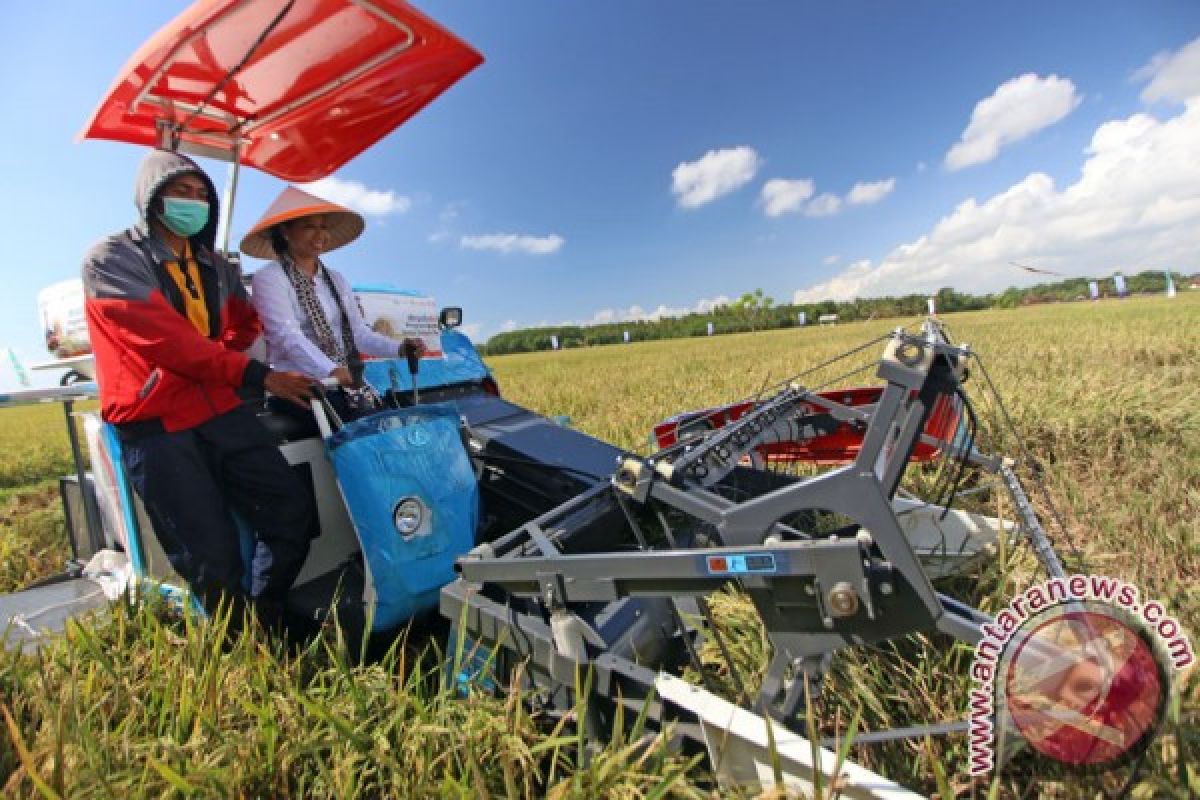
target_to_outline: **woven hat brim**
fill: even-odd
[[[262,219],[242,239],[239,248],[244,254],[257,258],[271,260],[277,257],[271,244],[270,231],[276,225],[300,218],[319,214],[325,216],[328,222],[329,243],[323,252],[329,252],[348,244],[358,238],[365,228],[364,218],[359,214],[334,205],[323,204],[292,209]]]

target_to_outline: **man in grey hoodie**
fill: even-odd
[[[171,151],[154,150],[143,159],[134,188],[140,222],[93,245],[83,261],[85,308],[95,358],[103,417],[119,434],[124,468],[143,502],[169,561],[211,612],[222,598],[233,604],[237,625],[247,599],[263,625],[274,630],[282,625],[285,598],[308,553],[313,512],[310,494],[289,467],[269,435],[236,393],[239,388],[263,389],[301,405],[308,400],[311,378],[294,372],[276,372],[242,353],[262,330],[235,267],[214,251],[218,198],[211,180],[190,158]],[[231,511],[238,511],[256,533],[254,556],[246,576]]]

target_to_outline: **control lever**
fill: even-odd
[[[333,378],[325,378],[318,382],[314,382],[311,387],[313,396],[311,400],[312,409],[317,422],[318,429],[323,438],[329,438],[333,432],[342,428],[344,423],[329,400],[326,390],[338,388],[340,384]]]
[[[400,408],[400,404],[399,400],[401,392],[399,374],[394,367],[389,367],[388,372],[390,387],[390,391],[388,395],[391,405],[395,408]]]
[[[419,393],[417,383],[417,375],[419,370],[420,354],[414,342],[411,340],[406,339],[403,346],[403,350],[410,374],[412,382],[412,404],[415,406],[419,404]]]

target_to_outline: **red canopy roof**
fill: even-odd
[[[403,123],[484,60],[474,49],[402,0],[295,0],[255,49],[255,43],[289,3],[284,0],[199,0],[161,30],[130,59],[82,131],[79,138],[102,138],[152,146],[160,144],[159,121],[171,121],[184,150],[230,159],[234,143],[241,144],[240,161],[287,181],[304,182],[323,178]],[[247,62],[227,79],[244,58]]]

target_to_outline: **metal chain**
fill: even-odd
[[[980,355],[972,351],[971,355],[979,366],[986,383],[1003,418],[1007,427],[1014,438],[1022,458],[1035,469],[1031,470],[1031,480],[1041,495],[1054,520],[1080,568],[1086,571],[1088,567],[1082,553],[1073,540],[1062,516],[1055,505],[1047,487],[1039,475],[1039,471],[1044,471],[1040,461],[1035,457],[1025,444],[1011,416]]]

